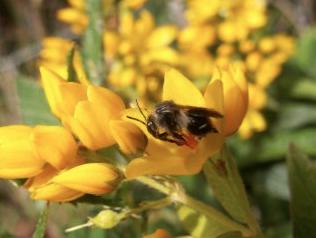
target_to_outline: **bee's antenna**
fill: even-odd
[[[146,123],[145,122],[140,120],[140,119],[128,116],[125,116],[128,118],[139,122],[146,126]]]
[[[143,117],[145,121],[147,120],[145,115],[141,109],[139,105],[138,101],[136,98],[136,103],[139,110]],[[135,119],[135,118],[134,117],[134,119]]]

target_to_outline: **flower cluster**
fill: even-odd
[[[110,192],[116,188],[124,176],[129,179],[145,175],[188,175],[198,173],[206,161],[222,147],[226,138],[239,130],[242,137],[249,138],[254,131],[263,131],[266,127],[266,122],[260,112],[267,104],[266,89],[280,73],[282,65],[294,50],[294,41],[291,37],[280,34],[254,38],[254,32],[266,24],[266,5],[261,1],[242,0],[232,1],[187,0],[187,7],[183,16],[185,24],[181,27],[174,24],[156,25],[153,15],[144,8],[144,0],[124,0],[117,3],[113,1],[103,1],[106,30],[102,33],[105,65],[108,74],[104,80],[106,87],[93,85],[89,80],[83,66],[80,48],[71,41],[55,37],[51,37],[44,39],[39,61],[42,85],[52,112],[61,121],[61,126],[13,126],[0,128],[0,152],[4,155],[0,162],[0,177],[10,179],[26,179],[25,186],[31,193],[32,198],[59,201],[67,201],[75,199],[85,194],[99,195]],[[198,143],[191,148],[160,140],[148,132],[147,120],[151,114],[153,103],[170,100],[178,105],[215,110],[222,118],[209,118],[217,131],[193,139]],[[75,1],[69,0],[71,7],[58,11],[58,18],[70,24],[72,32],[80,34],[87,28],[88,20],[85,0]],[[91,159],[91,155],[98,156],[100,151],[117,146],[127,159],[126,166],[119,167],[114,163],[110,164],[103,161]],[[117,92],[121,93],[130,104],[137,96],[145,114],[138,108],[126,108],[126,104]],[[77,77],[72,78],[70,67]]]
[[[120,179],[119,171],[110,164],[102,163],[89,163],[85,164],[85,159],[78,154],[78,146],[74,138],[69,131],[62,127],[58,126],[42,126],[30,127],[22,125],[0,127],[1,141],[0,151],[2,155],[0,162],[0,178],[11,179],[27,179],[24,185],[30,192],[33,199],[41,199],[53,201],[67,201],[75,199],[85,194],[99,195],[113,190]],[[91,180],[86,180],[87,176],[98,174],[98,181],[91,176]]]

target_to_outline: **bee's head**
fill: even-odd
[[[152,115],[150,115],[146,121],[146,126],[149,133],[155,137],[157,137],[158,133],[159,135],[158,127],[156,123],[155,117]]]

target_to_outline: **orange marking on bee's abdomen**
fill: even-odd
[[[195,149],[198,144],[198,141],[192,134],[188,133],[189,134],[184,134],[183,136],[185,140],[186,143],[184,144],[187,146],[191,148],[191,149]]]

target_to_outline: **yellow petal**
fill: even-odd
[[[75,8],[79,9],[83,11],[85,11],[86,7],[86,1],[84,0],[68,0],[68,3]]]
[[[166,46],[172,42],[173,40],[174,42],[177,33],[177,29],[173,26],[163,26],[155,29],[149,36],[147,40],[146,44],[148,48],[157,48],[161,47]]]
[[[41,80],[47,100],[51,110],[56,116],[60,116],[60,105],[61,97],[59,89],[59,85],[65,81],[59,76],[55,73],[48,69],[43,67],[40,67]]]
[[[33,137],[32,137],[35,148],[41,159],[46,161],[54,167],[59,170],[60,170],[71,164],[75,158],[77,150],[77,146],[75,141],[70,132],[62,127],[54,126],[35,126],[33,133]]]
[[[34,189],[31,194],[31,198],[35,200],[45,200],[57,202],[67,202],[78,198],[84,195],[84,193],[79,192],[58,184],[57,184],[52,183],[45,186]]]
[[[222,114],[224,114],[224,105],[223,90],[223,86],[221,81],[219,80],[212,80],[207,86],[206,90],[205,91],[204,96],[207,108],[210,108],[215,110]]]
[[[146,154],[144,157],[135,159],[133,160],[127,165],[125,173],[127,178],[134,178],[139,176],[150,175],[190,175],[195,174],[200,171],[203,163],[203,159],[197,159],[195,155],[197,151],[194,151],[186,147],[182,146],[181,147],[174,144],[160,141],[156,139],[150,138],[148,145],[146,149]]]
[[[109,164],[101,163],[90,163],[86,164],[80,165],[68,170],[61,173],[55,177],[51,180],[56,183],[74,190],[81,192],[90,194],[99,195],[113,191],[120,180],[120,175],[117,169],[113,166]]]
[[[135,23],[135,30],[134,34],[142,36],[147,36],[154,28],[155,27],[154,18],[150,12],[146,10],[142,10],[138,19]],[[133,32],[131,33],[133,34]],[[133,35],[131,36],[133,37]]]
[[[133,9],[137,9],[141,7],[142,7],[147,0],[125,0],[121,3],[128,7],[132,8]]]
[[[121,34],[127,36],[133,34],[134,26],[134,20],[133,16],[131,12],[125,12],[122,14],[120,14],[121,19],[120,20],[121,24],[119,29]]]
[[[106,58],[113,58],[117,54],[120,41],[119,35],[117,33],[113,32],[108,32],[108,31],[103,34],[103,42],[105,50],[105,54]]]
[[[112,120],[110,123],[109,127],[112,135],[122,151],[126,154],[129,154],[134,155],[144,151],[145,148],[147,144],[147,138],[143,132],[136,126],[130,122],[128,122],[120,120]]]
[[[0,162],[0,178],[10,179],[25,178],[33,177],[41,172],[46,161],[40,159],[37,154],[34,150],[32,140],[19,140],[15,141],[13,140],[3,143],[1,143],[0,148],[0,155],[1,153]]]
[[[39,187],[44,185],[53,177],[58,173],[58,170],[57,170],[53,167],[49,165],[45,165],[41,173],[33,177],[28,179],[23,186],[29,190],[30,191],[32,191]]]
[[[205,91],[204,96],[206,104],[206,107],[214,110],[220,113],[221,114],[225,117],[224,113],[224,104],[223,87],[222,82],[219,80],[212,80],[207,86],[207,87]],[[223,130],[224,122],[223,118],[211,118],[212,122],[217,129],[220,133],[223,133]]]
[[[87,99],[87,87],[81,84],[70,82],[66,83],[63,83],[58,86],[58,90],[60,91],[61,96],[63,100],[63,113],[65,113],[69,115],[73,115],[77,104],[79,102]]]
[[[226,69],[224,68],[220,70],[216,68],[213,77],[215,79],[219,79],[222,81],[224,90],[224,119],[225,123],[224,128],[224,134],[227,135],[233,134],[239,127],[247,111],[248,105],[248,91],[244,88],[243,81],[245,79],[237,79],[237,77],[243,77],[241,71],[235,72],[231,70],[231,68]]]
[[[31,134],[33,129],[30,127],[22,125],[11,125],[13,126],[8,126],[0,127],[0,145],[4,143],[8,143],[13,142],[19,140],[27,140]]]
[[[266,122],[262,114],[257,111],[251,111],[253,112],[249,113],[249,119],[255,131],[259,131],[257,132],[264,131],[266,128]]]
[[[115,142],[110,132],[108,123],[109,123],[111,116],[109,111],[105,108],[100,107],[87,101],[81,101],[76,107],[73,120],[70,121],[70,125],[73,132],[78,136],[80,140],[84,145],[90,149],[94,150],[106,147],[114,144]]]
[[[141,55],[141,62],[144,66],[149,64],[153,62],[161,62],[169,64],[176,64],[178,60],[178,56],[177,52],[173,49],[169,47],[162,47],[160,48],[152,49],[145,53]]]
[[[162,95],[163,100],[172,100],[176,103],[182,105],[188,105],[192,106],[205,107],[205,102],[203,97],[200,91],[196,88],[194,84],[179,72],[175,69],[171,69],[165,73],[165,78],[163,88],[163,97]]]
[[[116,94],[110,90],[107,89],[102,87],[93,86],[89,86],[87,90],[87,94],[88,100],[99,107],[100,107],[100,111],[105,109],[111,113],[112,117],[116,115],[120,114],[121,111],[125,109],[125,106],[123,100]]]
[[[88,18],[85,14],[85,13],[79,10],[72,8],[63,8],[65,9],[58,10],[57,13],[57,18],[62,21],[69,24],[72,24],[76,27],[72,28],[74,27],[71,28],[76,30],[75,33],[79,33],[83,32],[86,27],[88,23]]]

